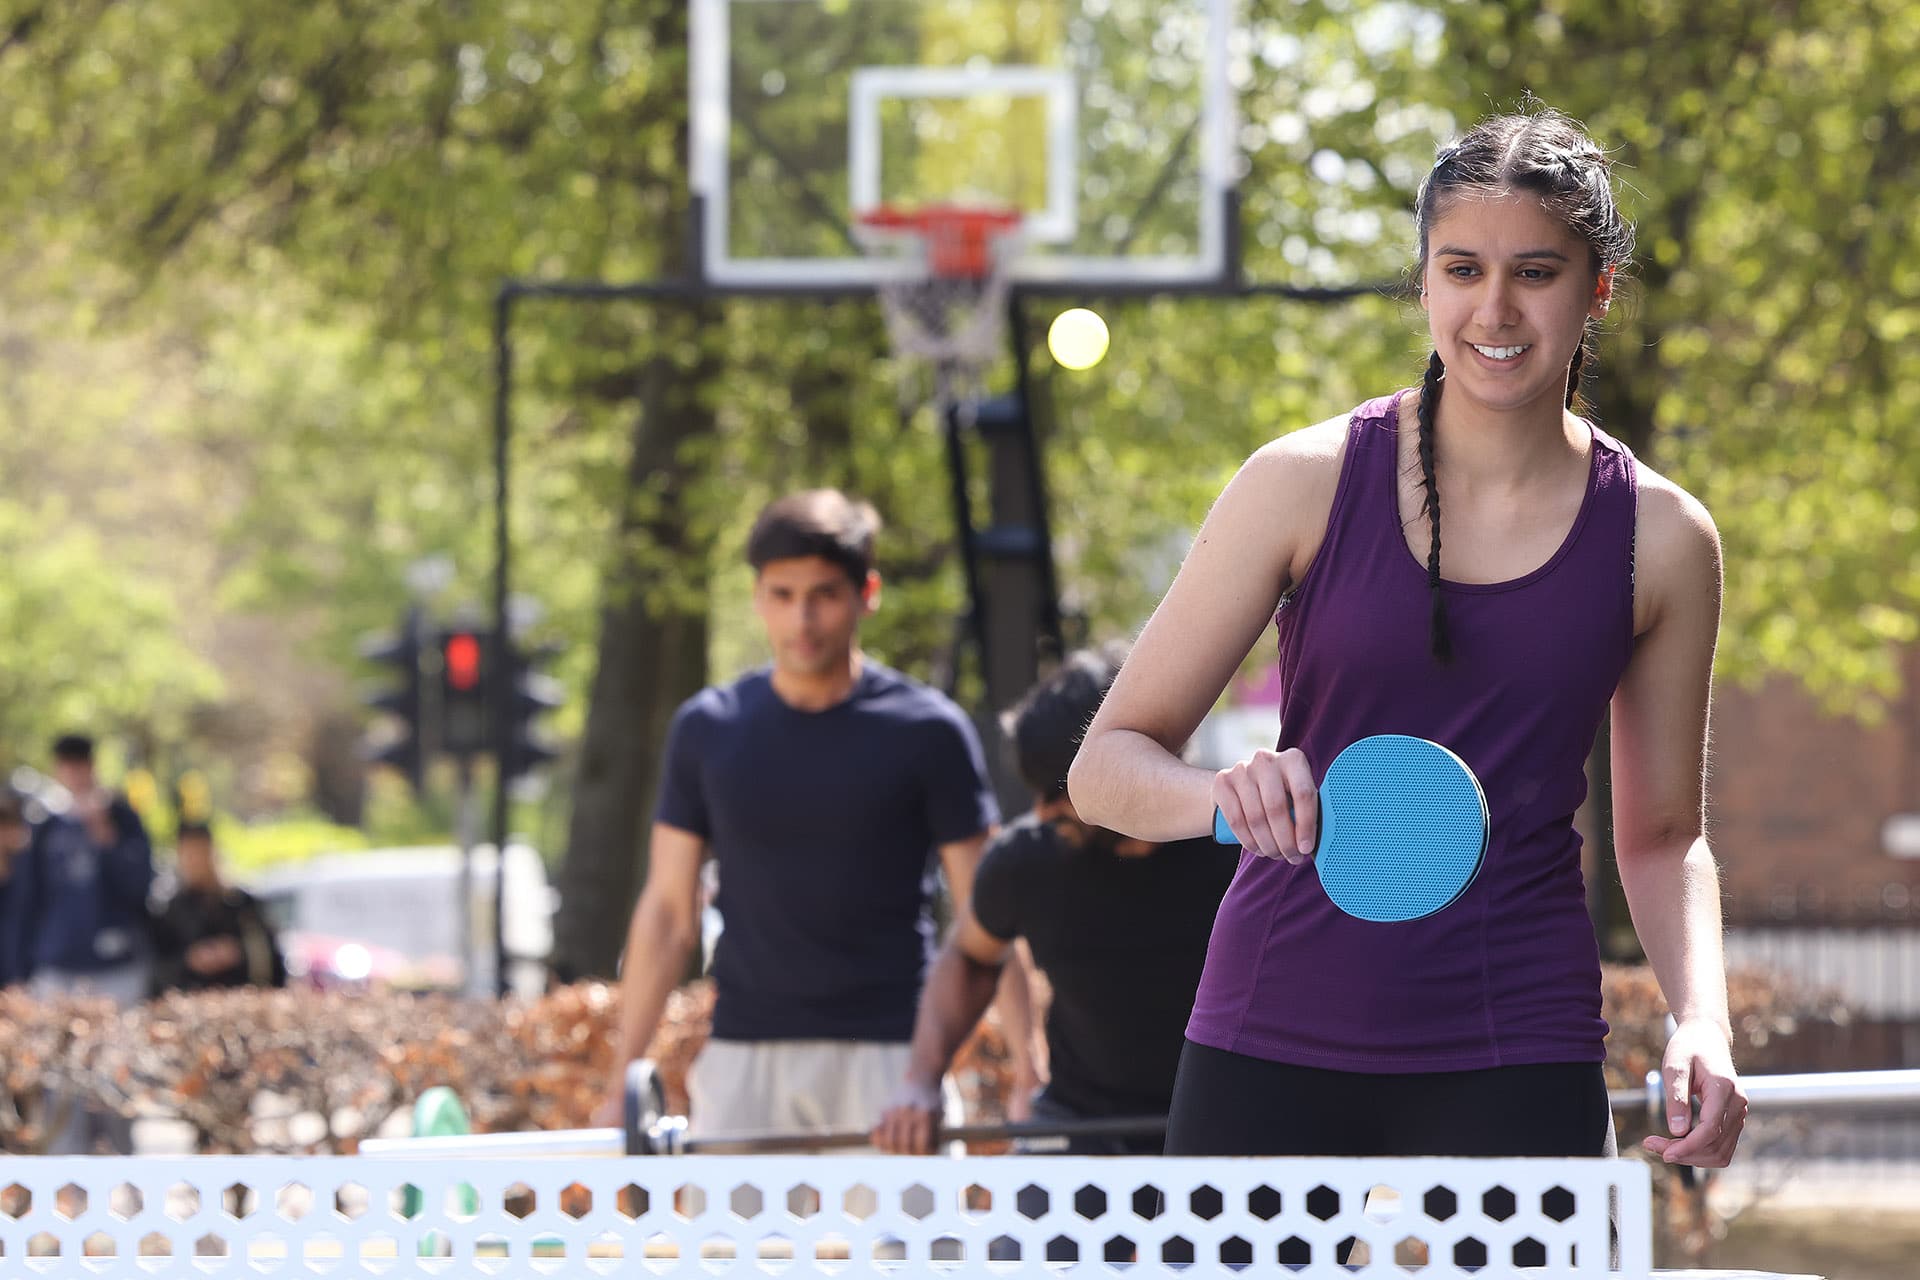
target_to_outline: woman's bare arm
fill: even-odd
[[[1304,572],[1322,536],[1337,480],[1347,420],[1344,416],[1282,438],[1262,448],[1245,463],[1215,502],[1173,584],[1147,624],[1089,729],[1069,775],[1069,793],[1082,820],[1155,842],[1194,837],[1211,829],[1216,773],[1182,763],[1179,754],[1272,617],[1281,596]]]
[[[1710,682],[1721,600],[1721,560],[1718,536],[1704,507],[1660,477],[1643,471],[1636,588],[1648,613],[1631,662],[1613,699],[1612,760],[1616,857],[1636,931],[1678,1025],[1663,1062],[1670,1136],[1649,1137],[1647,1146],[1669,1162],[1722,1167],[1730,1160],[1744,1123],[1747,1105],[1732,1064],[1717,868],[1704,826],[1705,770]],[[1691,1117],[1690,1098],[1699,1096],[1698,1122]]]

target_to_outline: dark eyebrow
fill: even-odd
[[[1548,259],[1563,262],[1569,261],[1568,257],[1557,250],[1549,248],[1540,248],[1511,255],[1513,260]],[[1436,251],[1435,256],[1451,256],[1478,260],[1480,255],[1469,249],[1452,246],[1443,246]]]

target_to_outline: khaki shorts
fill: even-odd
[[[711,1137],[757,1132],[872,1128],[900,1086],[911,1056],[908,1044],[834,1040],[746,1041],[711,1040],[704,1046],[689,1072],[687,1083],[690,1104],[689,1137]],[[944,1124],[958,1124],[963,1113],[958,1092],[950,1077],[943,1080]]]

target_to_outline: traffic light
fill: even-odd
[[[365,661],[396,669],[397,683],[362,696],[364,704],[393,718],[369,737],[362,754],[369,762],[398,768],[418,790],[422,787],[424,759],[422,732],[421,620],[417,611],[409,611],[397,632],[370,638],[360,646],[360,654]]]
[[[537,645],[522,651],[508,643],[506,664],[511,682],[508,697],[509,734],[506,757],[501,766],[502,779],[508,781],[527,774],[556,758],[559,754],[537,722],[539,717],[561,706],[565,700],[559,680],[537,669],[563,652],[557,646]]]
[[[449,754],[465,760],[489,750],[488,728],[490,721],[488,703],[491,690],[491,654],[494,647],[488,634],[473,628],[457,628],[443,633],[439,640],[441,679],[441,747]]]

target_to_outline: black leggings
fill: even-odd
[[[1595,1156],[1615,1154],[1607,1088],[1599,1063],[1563,1063],[1410,1074],[1355,1073],[1282,1064],[1187,1042],[1176,1077],[1165,1147],[1166,1155],[1493,1156]]]

